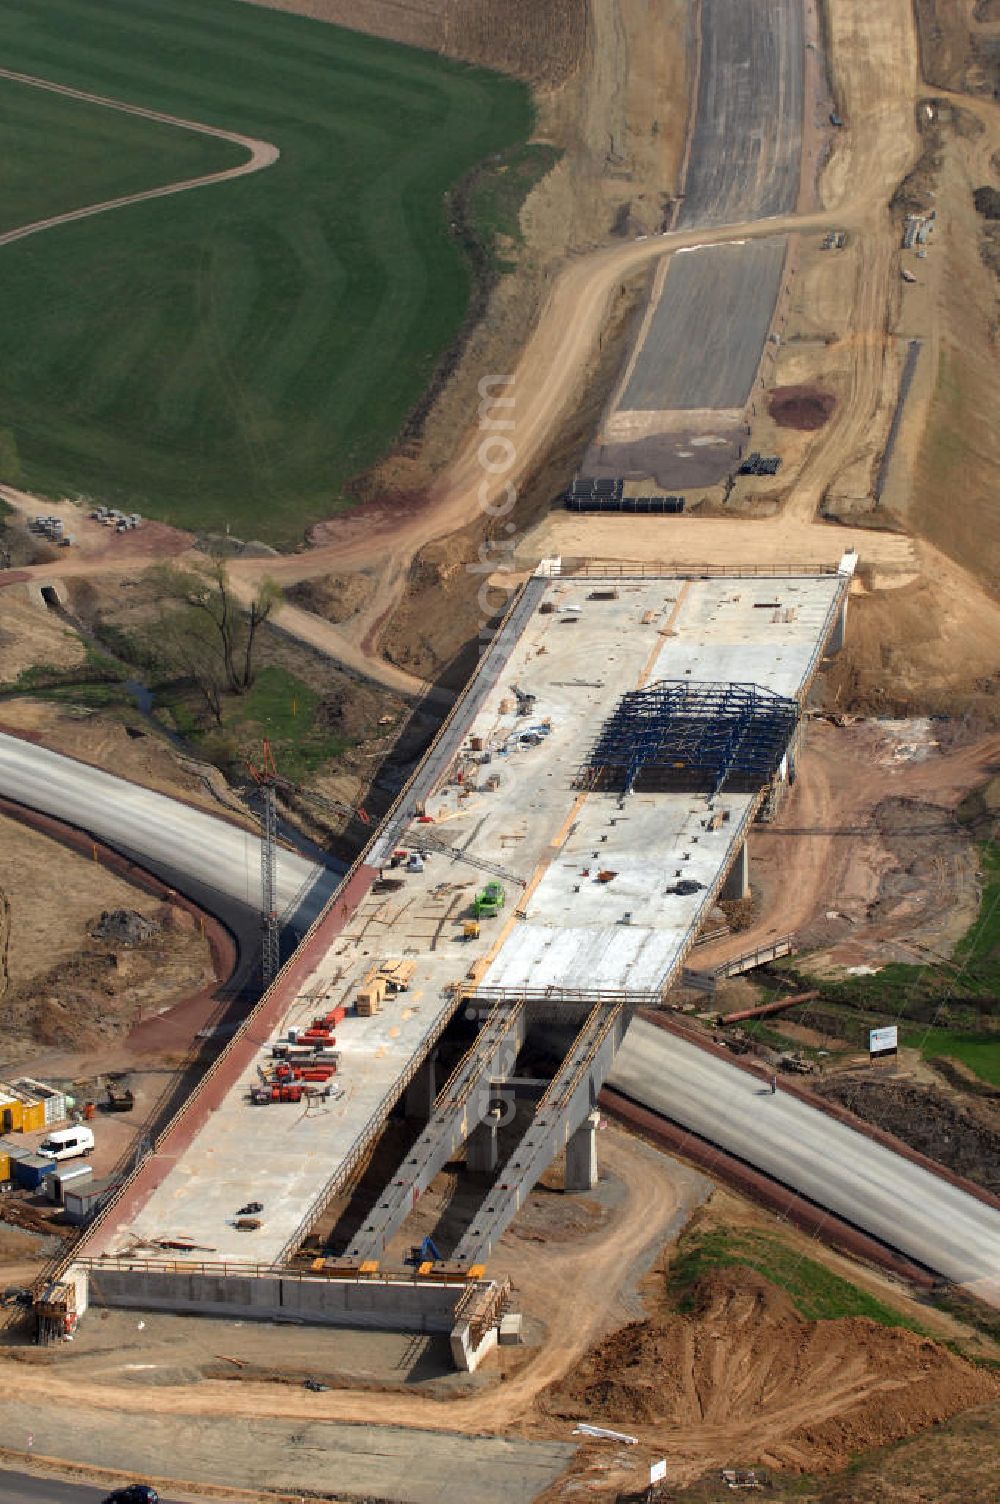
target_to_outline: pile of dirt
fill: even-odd
[[[143,1018],[196,991],[214,978],[209,946],[187,915],[165,904],[151,921],[127,910],[105,915],[87,926],[89,936],[78,953],[8,989],[0,1003],[0,1033],[3,1037],[5,1061],[23,1058],[39,1046],[81,1048],[124,1035]],[[121,932],[123,939],[96,938],[106,920],[108,932]]]
[[[1000,1111],[986,1102],[965,1108],[939,1089],[902,1081],[876,1080],[844,1073],[816,1085],[820,1095],[848,1109],[864,1121],[890,1133],[947,1168],[995,1192],[1000,1192]]]
[[[918,933],[921,943],[950,953],[951,946],[975,922],[979,909],[978,859],[974,847],[950,811],[921,799],[890,798],[879,801],[874,810],[874,824],[883,845],[893,859],[879,875],[877,894],[866,906],[866,920],[878,926],[885,938],[898,934],[912,941]]]
[[[991,220],[1000,219],[1000,190],[990,185],[985,185],[976,189],[973,196],[976,211],[985,218]]]
[[[768,405],[769,414],[780,427],[809,431],[817,430],[823,427],[832,415],[837,403],[834,396],[816,387],[805,385],[775,387],[769,396]]]
[[[918,25],[922,71],[928,82],[956,91],[976,94],[989,92],[987,77],[991,38],[978,31],[978,25],[992,21],[989,9],[996,0],[979,0],[971,16],[969,4],[956,4],[954,0],[916,0],[915,8]]]
[[[90,934],[93,939],[129,947],[141,944],[153,938],[160,928],[156,921],[133,910],[119,909],[112,911],[103,911],[99,920],[90,930]]]
[[[544,1415],[563,1422],[580,1420],[641,1431],[643,1427],[682,1427],[685,1445],[707,1462],[730,1460],[734,1452],[749,1462],[827,1473],[845,1465],[855,1453],[887,1444],[1000,1395],[1000,1376],[982,1370],[925,1337],[861,1317],[809,1322],[798,1315],[789,1297],[757,1273],[742,1267],[711,1271],[694,1286],[692,1313],[631,1323],[588,1352],[572,1373],[544,1392],[538,1404]]]
[[[376,589],[376,583],[373,575],[364,571],[350,574],[333,574],[323,577],[301,581],[288,587],[284,593],[288,602],[314,613],[335,624],[339,624],[355,616],[368,605]]]
[[[923,549],[927,567],[921,578],[899,588],[852,596],[847,641],[843,652],[834,658],[824,673],[825,706],[837,712],[884,717],[908,717],[926,714],[965,718],[970,726],[988,728],[1000,724],[1000,610],[975,588],[974,581],[937,550]],[[989,515],[982,511],[977,525],[981,560],[988,566]],[[937,528],[943,531],[957,516],[955,509],[940,506],[941,489],[937,490]]]

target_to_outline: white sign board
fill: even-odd
[[[869,1037],[869,1051],[872,1056],[889,1053],[895,1053],[898,1048],[898,1026],[889,1026],[870,1030]]]
[[[661,1460],[651,1464],[650,1469],[649,1483],[651,1487],[665,1480],[667,1473],[667,1465],[665,1460]]]

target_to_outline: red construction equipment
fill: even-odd
[[[312,1020],[311,1029],[334,1028],[338,1024],[344,1021],[347,1015],[347,1010],[342,1006],[337,1006],[324,1015],[318,1016]]]
[[[286,1082],[284,1083],[274,1083],[268,1086],[253,1087],[250,1094],[251,1100],[255,1105],[265,1105],[273,1103],[289,1102],[296,1103],[301,1102],[306,1090],[305,1086],[299,1082]]]
[[[336,1074],[336,1064],[330,1063],[296,1064],[282,1063],[275,1069],[272,1079],[277,1082],[310,1081],[326,1081]]]

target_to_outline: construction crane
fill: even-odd
[[[478,869],[506,879],[524,888],[527,884],[527,880],[499,864],[477,856],[461,848],[450,846],[431,835],[423,832],[412,839],[412,843],[416,848],[447,855]]]
[[[280,963],[280,928],[277,901],[277,792],[290,793],[340,815],[358,819],[364,826],[371,823],[366,811],[306,790],[279,774],[269,741],[264,739],[261,746],[261,759],[259,765],[247,760],[247,770],[261,792],[261,888],[262,974],[265,990],[277,974]]]
[[[247,760],[247,770],[261,792],[261,902],[262,952],[262,977],[265,991],[277,976],[280,960],[280,938],[277,905],[277,822],[276,793],[279,777],[269,741],[263,739],[260,766]]]

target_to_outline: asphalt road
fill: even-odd
[[[107,1497],[107,1490],[4,1470],[0,1471],[0,1504],[99,1504]],[[171,1504],[164,1496],[161,1504]]]
[[[1000,1212],[785,1092],[771,1093],[759,1078],[638,1018],[631,1025],[608,1083],[638,1103],[695,1132],[912,1259],[996,1305],[1000,1305]]]
[[[78,827],[169,880],[181,891],[188,892],[187,880],[198,886],[198,901],[224,918],[234,903],[250,911],[260,911],[260,841],[255,835],[211,814],[36,745],[0,733],[0,795]],[[339,870],[326,869],[298,854],[281,849],[278,856],[278,901],[284,920],[303,931],[318,914],[341,878]]]
[[[700,9],[700,57],[691,145],[676,228],[713,227],[792,212],[799,195],[803,127],[805,71],[804,0],[703,0]],[[781,286],[786,241],[775,240],[717,247],[674,256],[619,410],[710,413],[740,410],[750,395]],[[734,468],[734,447],[722,436],[719,443],[683,442],[672,422],[660,433],[592,447],[587,459],[588,474],[652,478],[659,486],[683,490],[715,483]]]

